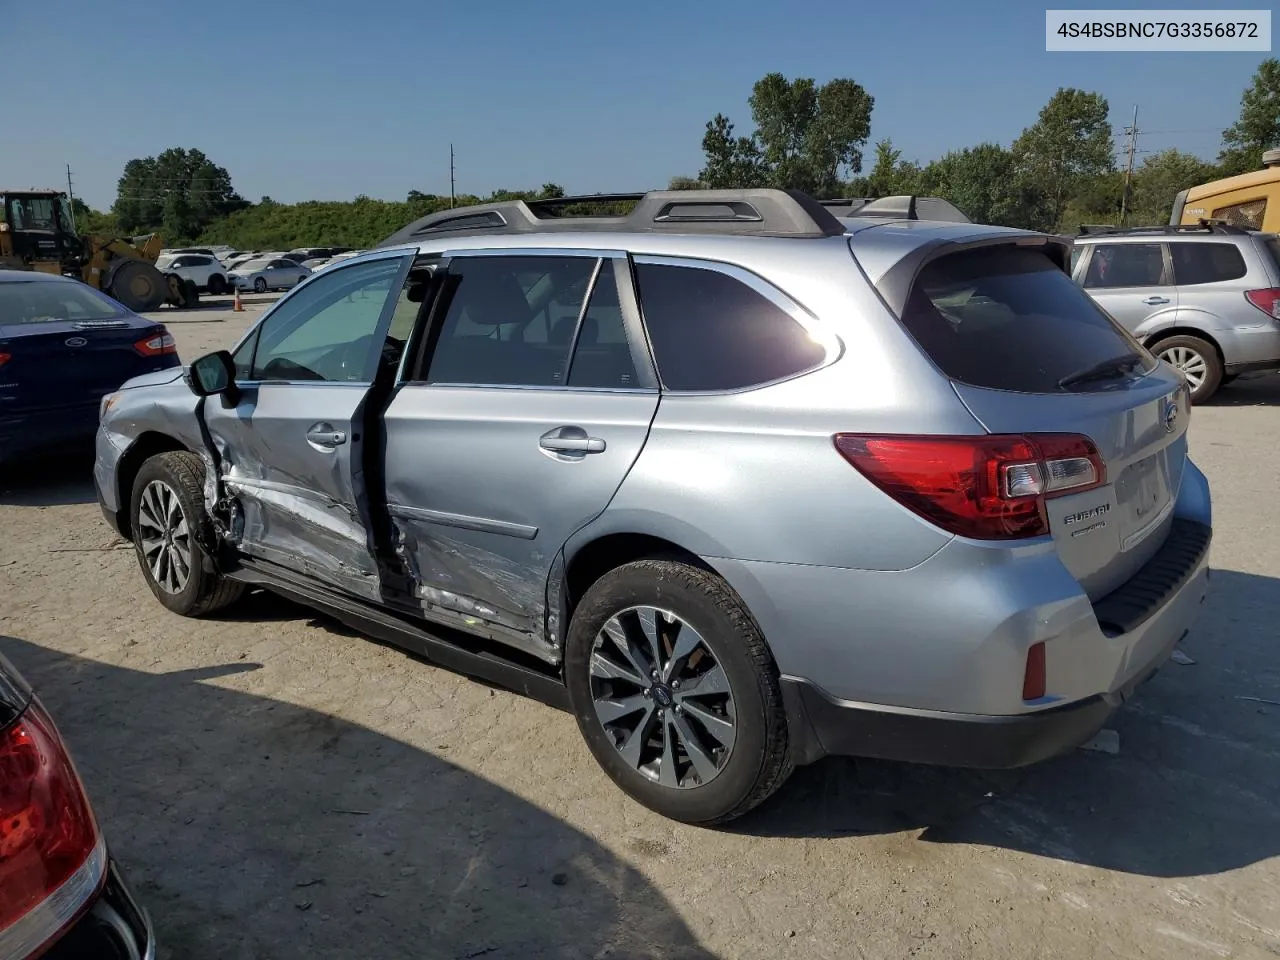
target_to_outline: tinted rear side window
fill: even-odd
[[[1169,245],[1173,266],[1175,283],[1182,286],[1229,281],[1244,277],[1247,271],[1244,259],[1237,247],[1230,243],[1190,242],[1176,242]]]
[[[1144,350],[1106,315],[1068,276],[1042,253],[1014,248],[990,248],[946,256],[927,264],[918,277],[901,320],[916,341],[948,378],[973,386],[1031,393],[1062,392],[1059,381],[1112,359]],[[1105,389],[1109,384],[1101,379],[1082,389]]]
[[[822,363],[827,353],[802,325],[772,301],[743,282],[717,270],[661,264],[636,263],[636,279],[645,322],[663,386],[670,390],[694,391],[738,389],[776,381],[810,370]]]

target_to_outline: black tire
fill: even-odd
[[[183,616],[201,617],[233,603],[244,593],[245,585],[219,576],[202,544],[213,542],[212,525],[204,506],[204,464],[198,456],[185,450],[155,455],[143,464],[135,479],[130,501],[130,520],[136,554],[145,579],[157,599],[168,609]],[[156,532],[143,516],[144,509],[154,516],[154,499],[145,508],[142,502],[153,484],[159,484],[171,492],[186,524],[185,542],[189,560],[187,577],[178,589],[162,585],[153,569],[145,544],[153,539],[145,536],[146,531]]]
[[[216,296],[224,294],[228,289],[228,284],[226,278],[220,274],[214,274],[209,278],[208,287],[209,293]]]
[[[140,313],[157,310],[167,299],[167,282],[164,275],[151,263],[141,260],[128,260],[119,263],[111,273],[106,292],[129,310]]]
[[[268,289],[266,280],[261,277],[255,279],[253,286],[254,291],[258,293],[265,293]]]
[[[723,580],[705,569],[674,560],[647,559],[626,564],[605,574],[587,590],[572,617],[566,642],[564,669],[569,698],[580,729],[597,762],[622,790],[647,808],[674,820],[707,826],[726,823],[748,812],[780,788],[793,770],[778,671],[760,629],[743,604]],[[651,606],[675,615],[700,633],[713,664],[722,668],[732,697],[735,738],[718,771],[705,782],[697,776],[689,786],[664,786],[624,759],[617,741],[597,716],[591,664],[598,636],[608,621],[629,608]],[[644,694],[646,703],[660,704],[656,689]]]
[[[1204,339],[1188,335],[1177,335],[1158,341],[1150,351],[1176,368],[1200,371],[1197,383],[1188,375],[1188,383],[1191,388],[1190,398],[1193,405],[1202,403],[1214,395],[1222,384],[1224,373],[1223,363],[1215,346]]]

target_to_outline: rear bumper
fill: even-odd
[[[149,915],[136,899],[116,864],[110,861],[105,886],[91,908],[57,940],[44,956],[45,960],[82,960],[89,957],[120,958],[124,960],[155,960],[156,943]]]
[[[1020,715],[990,716],[888,707],[838,700],[808,681],[783,678],[783,691],[797,763],[811,762],[825,755],[844,755],[948,766],[994,769],[1015,768],[1037,763],[1083,744],[1096,734],[1115,710],[1166,661],[1184,632],[1169,642],[1121,688],[1058,707]]]

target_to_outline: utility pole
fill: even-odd
[[[1122,196],[1122,203],[1120,215],[1120,227],[1125,225],[1128,208],[1128,203],[1135,159],[1136,145],[1136,138],[1138,133],[1137,122],[1138,107],[1135,103],[1132,124],[1126,130],[1129,140],[1127,154],[1127,163]]]
[[[66,170],[68,190],[68,203],[71,219],[71,230],[76,233],[74,198],[72,190],[72,178],[71,169],[68,162],[66,166]]]
[[[450,208],[453,208],[455,204],[455,158],[453,145],[450,143]]]

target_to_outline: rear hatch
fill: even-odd
[[[131,314],[112,301],[80,283],[43,280],[0,282],[0,415],[40,409],[64,408],[94,403],[133,376],[174,365],[176,360],[173,342],[164,325]]]
[[[900,316],[904,325],[944,374],[982,427],[993,434],[1064,434],[1087,438],[1095,447],[1102,466],[1100,484],[1045,497],[1044,506],[1059,557],[1092,599],[1099,599],[1126,582],[1163,545],[1172,524],[1172,512],[1187,456],[1188,397],[1180,377],[1149,354],[1070,280],[1060,265],[1060,253],[1051,245],[1036,247],[1009,243],[960,250],[928,261],[915,279]]]

